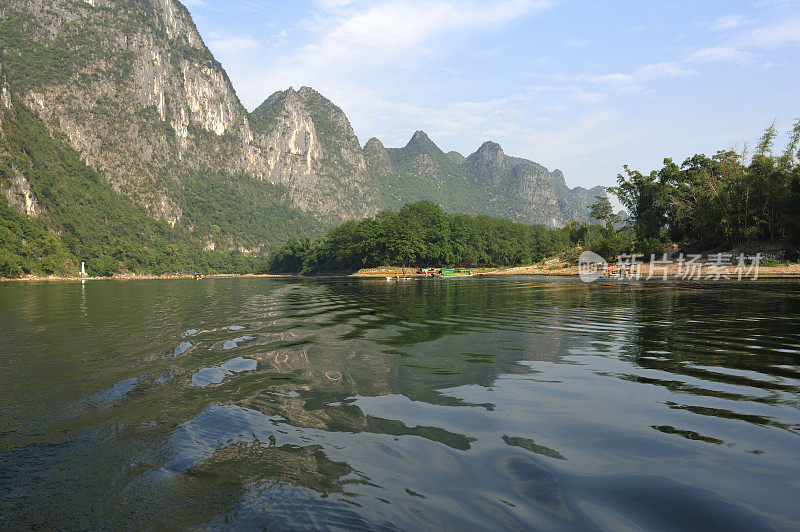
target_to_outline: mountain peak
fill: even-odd
[[[305,104],[313,100],[324,100],[326,103],[328,100],[318,92],[312,88],[307,86],[303,86],[295,90],[293,86],[289,86],[286,90],[277,91],[272,94],[260,105],[253,111],[252,115],[256,116],[265,114],[268,111],[278,102],[287,102],[294,104],[301,102]]]
[[[287,91],[276,91],[269,96],[266,100],[255,109],[253,110],[252,114],[255,116],[263,114],[275,104],[279,99],[284,98]]]
[[[385,151],[385,147],[381,141],[375,137],[371,137],[364,146],[364,151]]]
[[[418,130],[413,135],[411,140],[414,141],[427,140],[431,140],[428,136],[424,131]]]
[[[301,97],[316,96],[321,96],[321,94],[317,91],[311,87],[307,86],[303,86],[296,91]]]
[[[503,150],[501,146],[497,143],[492,141],[487,141],[482,144],[476,153],[485,158],[497,159],[505,155]]]
[[[498,143],[492,141],[488,141],[483,143],[478,150],[467,158],[471,165],[487,166],[496,166],[505,165],[509,164],[502,148]]]
[[[443,153],[440,149],[428,136],[424,131],[416,131],[404,149],[410,149],[422,152],[432,152]]]

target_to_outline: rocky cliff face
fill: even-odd
[[[197,167],[213,163],[215,150],[202,133],[220,136],[230,131],[244,137],[247,118],[224,74],[205,48],[184,7],[169,0],[137,1],[96,0],[92,2],[76,1],[8,0],[0,9],[6,22],[0,35],[3,56],[9,58],[9,80],[12,88],[44,121],[55,137],[65,137],[90,165],[100,170],[113,187],[145,205],[155,217],[167,219],[173,225],[181,219],[181,209],[170,193],[177,170],[186,165]],[[45,67],[34,73],[28,70],[37,63]]]
[[[25,176],[17,166],[11,164],[9,168],[10,175],[0,180],[0,191],[7,199],[10,207],[31,218],[37,218],[42,211],[36,196]],[[5,133],[3,127],[4,121],[13,117],[14,109],[10,91],[3,70],[2,62],[0,65],[0,158],[7,159],[8,155],[5,148]]]
[[[577,187],[570,189],[566,184],[565,178],[563,174],[560,170],[554,170],[553,176],[556,194],[563,219],[568,221],[577,220],[595,222],[588,214],[589,206],[597,201],[596,196],[606,197],[607,193],[603,187],[597,186],[590,189],[586,189],[582,187]]]
[[[371,140],[364,148],[368,171],[375,179],[384,204],[389,208],[397,208],[406,203],[422,200],[428,200],[438,204],[454,212],[475,212],[474,203],[481,201],[480,192],[450,156],[446,154],[422,131],[417,131],[404,147],[387,149],[376,139]]]
[[[535,222],[554,227],[561,226],[573,220],[590,221],[588,206],[595,202],[595,195],[606,196],[603,187],[596,187],[588,191],[581,187],[570,189],[566,184],[563,173],[559,170],[550,171],[538,163],[525,159],[506,155],[498,144],[491,142],[486,142],[473,154],[468,157],[463,164],[468,173],[480,182],[488,185],[488,192],[496,209],[497,214],[521,222]]]
[[[350,202],[345,190],[361,190],[365,165],[356,139],[356,149],[317,142],[311,111],[320,102],[320,114],[337,109],[308,88],[284,99],[284,119],[272,130],[251,127],[253,120],[241,104],[225,72],[205,46],[185,7],[175,0],[6,0],[0,7],[0,54],[12,58],[9,76],[12,87],[31,108],[37,111],[55,136],[65,137],[90,165],[100,170],[114,188],[146,206],[156,218],[164,218],[174,225],[182,219],[180,193],[182,178],[188,173],[201,171],[244,175],[287,186],[291,203],[299,209],[333,219],[359,217],[373,212],[361,197]],[[345,131],[345,139],[353,144],[352,130],[339,109],[339,116],[326,117]],[[38,63],[45,67],[34,73],[29,70]]]
[[[6,113],[12,110],[12,104],[10,94],[4,72],[3,71],[2,63],[0,61],[0,138],[3,134],[3,123]]]
[[[2,117],[5,112],[12,109],[12,105],[10,93],[4,71],[3,70],[2,63],[0,63],[0,131],[2,131]]]
[[[366,165],[374,173],[383,177],[387,173],[392,170],[392,163],[388,151],[378,138],[373,137],[364,145],[363,152]]]
[[[516,221],[541,223],[553,227],[561,225],[565,222],[559,208],[553,182],[553,175],[544,167],[532,161],[506,156],[499,144],[492,142],[486,142],[474,153],[468,157],[463,164],[468,173],[486,188],[491,203],[498,214]]]
[[[328,217],[360,217],[377,212],[374,186],[367,174],[364,154],[350,123],[342,110],[310,87],[303,87],[296,91],[291,87],[285,91],[276,92],[252,113],[251,121],[255,137],[253,142],[267,165],[267,178],[272,182],[287,187],[296,205],[301,209]]]

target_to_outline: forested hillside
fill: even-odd
[[[305,240],[293,240],[274,254],[270,262],[268,271],[276,273],[308,273],[343,272],[384,265],[427,266],[506,266],[535,263],[546,257],[574,247],[570,228],[551,229],[541,225],[527,225],[482,215],[449,214],[433,203],[424,201],[406,205],[398,211],[382,211],[377,216],[358,221],[345,222],[317,241]]]
[[[475,152],[467,157],[456,152],[444,153],[423,131],[417,131],[403,148],[387,148],[376,138],[370,139],[364,147],[364,154],[368,170],[374,176],[379,195],[383,197],[382,205],[386,208],[397,209],[408,203],[426,200],[438,204],[451,213],[481,214],[504,218],[523,223],[538,223],[553,227],[563,226],[571,221],[592,221],[588,208],[597,196],[607,195],[601,186],[588,190],[578,187],[571,189],[567,186],[562,172],[558,170],[552,172],[540,164],[521,158],[506,155],[498,143],[487,141]]]
[[[0,139],[0,186],[7,194],[0,197],[0,213],[2,217],[0,245],[0,277],[14,277],[25,274],[76,274],[81,260],[86,262],[89,275],[106,275],[123,271],[147,273],[160,273],[191,270],[245,272],[253,267],[239,251],[204,252],[202,243],[187,231],[172,228],[167,222],[152,219],[146,210],[116,192],[68,146],[51,138],[45,126],[19,99],[12,97],[2,115],[2,135]],[[27,215],[21,214],[9,207],[7,195],[27,206]]]

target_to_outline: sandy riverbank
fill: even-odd
[[[473,270],[478,276],[535,276],[576,277],[580,274],[576,265],[553,264],[549,263],[509,268],[478,268]],[[84,280],[99,281],[128,280],[147,280],[194,279],[193,274],[149,275],[122,274],[109,277],[51,276],[26,276],[14,279],[0,278],[0,282],[72,282]],[[759,266],[758,278],[800,278],[800,264],[787,264],[778,266]],[[383,278],[389,276],[402,275],[402,267],[381,267],[361,270],[351,274],[333,275],[341,277],[366,278]],[[297,278],[297,275],[273,274],[209,274],[202,278]],[[686,273],[678,264],[673,264],[666,268],[667,279],[675,279]],[[733,265],[720,272],[721,277],[738,278],[738,273]],[[716,277],[716,272],[708,270],[708,265],[704,265],[700,273],[699,280]],[[650,264],[642,264],[639,278],[644,279],[650,278]],[[664,267],[657,267],[651,277],[658,279],[663,279]],[[406,275],[410,277],[428,277],[424,275],[417,275],[415,268],[406,268]],[[690,278],[699,279],[696,270]],[[752,272],[744,274],[746,278],[752,277]]]
[[[534,265],[500,269],[481,268],[473,270],[476,274],[483,276],[544,276],[575,277],[579,276],[578,265],[569,265],[546,263]],[[758,273],[758,278],[800,278],[800,264],[788,264],[777,266],[759,266]],[[382,267],[384,268],[365,269],[351,275],[355,277],[370,278],[392,276],[402,273],[402,268],[396,267]],[[676,279],[687,273],[685,265],[681,271],[679,264],[673,264],[666,268],[667,279]],[[710,270],[708,264],[702,263],[699,279],[716,278],[717,270]],[[732,266],[719,271],[721,279],[725,276],[734,279],[738,278],[738,271]],[[650,264],[642,264],[639,278],[646,279],[650,277]],[[659,279],[663,279],[665,267],[655,267],[651,277]],[[414,277],[423,277],[425,276],[413,274],[416,270],[406,268],[407,275]],[[754,273],[744,270],[744,277],[751,278]],[[697,269],[692,274],[691,279],[698,279]]]
[[[53,276],[38,276],[30,275],[12,279],[6,278],[0,278],[0,282],[70,282],[86,280],[97,281],[132,280],[158,280],[195,279],[193,274],[142,275],[142,274],[121,274],[107,277]],[[287,278],[298,277],[294,275],[260,274],[209,274],[203,276],[204,279],[213,278]]]

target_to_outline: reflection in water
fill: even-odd
[[[91,395],[86,398],[87,403],[101,406],[107,408],[123,398],[136,387],[139,379],[135,377],[119,381],[107,389]]]
[[[252,336],[244,336],[225,341],[222,346],[222,349],[227,350],[234,349],[240,346],[238,344],[248,341],[256,339]]]
[[[796,282],[692,284],[598,282],[588,285],[572,280],[520,279],[427,280],[403,283],[330,279],[305,280],[212,279],[201,282],[152,281],[0,286],[0,391],[0,527],[199,526],[220,527],[417,529],[422,528],[727,528],[800,527],[797,445],[800,439],[800,288]]]
[[[181,342],[173,351],[172,356],[175,357],[179,356],[184,353],[189,349],[193,346],[192,345],[191,342],[188,342],[184,341],[186,342]]]
[[[237,357],[218,366],[207,368],[203,368],[198,371],[192,376],[191,381],[195,386],[205,387],[211,384],[220,384],[225,378],[234,374],[246,371],[254,371],[257,367],[257,362],[252,359]]]
[[[532,440],[526,438],[514,437],[503,435],[502,439],[509,445],[519,447],[540,455],[561,460],[567,460],[559,452],[544,446],[538,445]]]

